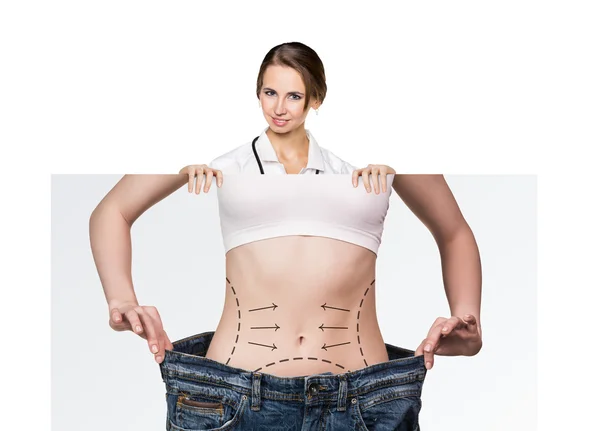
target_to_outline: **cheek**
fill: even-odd
[[[291,107],[290,107],[289,111],[293,116],[296,119],[301,119],[305,117],[308,112],[304,112],[304,104],[302,103],[298,103]]]

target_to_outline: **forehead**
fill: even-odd
[[[294,69],[289,67],[276,65],[270,65],[265,71],[263,78],[263,86],[270,87],[280,87],[292,90],[303,91],[304,89],[304,84],[301,75]]]

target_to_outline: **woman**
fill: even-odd
[[[116,330],[133,330],[148,341],[167,388],[167,430],[292,429],[419,429],[420,394],[426,373],[432,366],[434,353],[445,355],[474,355],[482,347],[479,323],[480,285],[479,257],[474,238],[442,176],[394,176],[394,169],[380,164],[357,169],[320,146],[303,124],[310,108],[318,109],[326,95],[324,68],[315,51],[297,42],[275,46],[262,61],[257,83],[257,95],[268,125],[260,136],[204,165],[185,166],[177,176],[125,176],[98,205],[89,222],[92,250],[109,306],[111,327]],[[208,192],[216,176],[226,256],[226,301],[217,329],[171,343],[154,306],[139,306],[131,280],[131,225],[144,211],[188,182],[188,191],[199,193],[205,177],[204,191]],[[391,190],[388,183],[433,233],[440,249],[452,318],[438,318],[416,352],[384,343],[377,324],[375,305],[375,263]],[[242,173],[303,174],[286,176],[230,175]],[[315,175],[353,173],[349,177]],[[359,176],[367,192],[359,193]]]

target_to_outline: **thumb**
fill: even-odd
[[[165,349],[172,350],[173,350],[173,345],[170,340],[166,332],[164,332],[166,341],[165,348]]]
[[[425,355],[424,354],[424,347],[422,342],[417,348],[415,351],[414,357],[415,356]]]

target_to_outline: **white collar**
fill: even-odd
[[[316,140],[309,129],[305,129],[309,140],[308,159],[306,167],[308,169],[317,169],[324,172],[324,165],[321,150]],[[277,155],[266,133],[269,128],[268,125],[263,131],[256,142],[256,148],[261,161],[266,161],[279,162]]]

